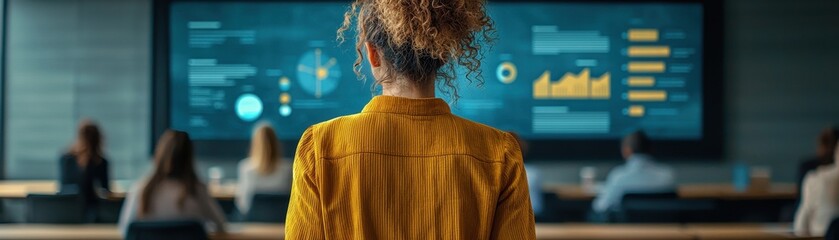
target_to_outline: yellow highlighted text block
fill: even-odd
[[[634,77],[629,77],[627,81],[627,84],[632,87],[651,87],[655,85],[655,78],[650,76],[632,76]]]
[[[628,63],[628,68],[627,66],[629,72],[660,73],[665,71],[665,63],[660,61],[634,61]]]
[[[669,46],[630,46],[627,51],[628,56],[633,57],[669,57],[671,53],[671,50]]]
[[[642,117],[644,116],[645,110],[644,106],[640,105],[633,105],[629,107],[628,111],[628,115],[631,117]]]
[[[628,40],[632,42],[654,42],[658,41],[659,37],[659,33],[658,29],[629,29],[627,36]]]
[[[667,97],[667,91],[649,90],[634,90],[632,91],[628,91],[627,96],[629,101],[652,102],[657,102],[666,101]]]

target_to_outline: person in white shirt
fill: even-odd
[[[283,193],[290,192],[291,178],[291,167],[287,165],[282,158],[282,150],[279,144],[274,130],[268,124],[260,124],[255,130],[252,136],[251,146],[249,157],[239,162],[238,173],[239,182],[236,188],[235,203],[240,213],[244,215],[250,210],[250,205],[254,195],[258,193]]]
[[[794,230],[796,235],[807,236],[823,236],[832,220],[839,216],[839,167],[836,163],[839,159],[839,144],[837,144],[834,156],[834,164],[823,166],[807,174],[804,181],[802,199],[794,221]]]
[[[223,213],[216,200],[212,198],[206,186],[198,178],[194,168],[193,147],[190,139],[187,133],[178,131],[168,130],[161,136],[155,151],[155,166],[151,174],[134,185],[126,197],[126,202],[122,209],[118,225],[122,235],[126,237],[128,225],[132,222],[137,221],[158,220],[162,221],[171,220],[194,220],[206,222],[211,231],[224,232],[226,221]]]
[[[629,135],[623,139],[621,148],[623,157],[626,159],[626,163],[613,169],[610,173],[605,184],[594,201],[592,207],[594,212],[601,213],[607,212],[613,210],[617,210],[620,206],[622,197],[628,193],[648,193],[672,191],[675,189],[674,176],[672,169],[655,163],[653,158],[650,154],[651,146],[649,139],[644,132],[639,131]]]

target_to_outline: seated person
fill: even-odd
[[[102,146],[102,136],[96,124],[89,120],[83,120],[79,125],[75,142],[65,154],[61,156],[60,160],[59,183],[60,188],[59,192],[66,193],[79,194],[83,199],[86,217],[88,221],[95,221],[97,213],[97,208],[100,198],[97,194],[97,185],[106,195],[109,190],[109,177],[108,162],[103,155]]]
[[[816,155],[806,159],[800,163],[798,171],[798,182],[797,182],[799,189],[803,189],[803,180],[808,173],[820,167],[833,164],[834,149],[839,139],[839,130],[834,127],[830,127],[823,130],[820,134],[817,140],[818,146]]]
[[[247,214],[253,197],[256,193],[286,193],[290,191],[291,179],[291,168],[287,166],[281,158],[282,152],[273,128],[266,124],[261,124],[254,132],[252,137],[250,153],[248,158],[241,161],[238,166],[239,176],[238,174],[239,182],[236,188],[236,206],[241,214]]]
[[[801,204],[796,214],[794,225],[794,230],[796,235],[807,236],[820,236],[824,235],[831,221],[839,215],[839,168],[835,161],[839,161],[839,144],[837,144],[834,156],[834,164],[823,166],[811,172],[805,177],[802,195]]]
[[[596,198],[593,203],[593,210],[597,213],[602,213],[619,208],[623,196],[627,193],[640,193],[672,191],[675,187],[674,178],[674,174],[670,168],[655,163],[653,158],[650,154],[651,147],[650,141],[645,133],[639,131],[629,135],[623,139],[621,148],[623,157],[626,159],[626,163],[613,169],[610,173],[605,184]]]
[[[210,195],[206,185],[199,180],[194,169],[193,148],[191,141],[187,133],[178,131],[167,130],[161,137],[156,148],[154,157],[155,165],[151,175],[135,184],[128,194],[120,216],[119,227],[123,235],[127,234],[128,226],[131,222],[146,220],[187,220],[191,219],[210,222],[210,228],[218,232],[224,232],[226,221],[219,205]]]

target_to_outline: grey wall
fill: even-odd
[[[149,150],[150,114],[150,1],[143,0],[9,0],[7,21],[6,104],[5,164],[7,178],[52,178],[56,176],[58,155],[71,143],[78,120],[84,117],[97,119],[105,133],[107,154],[112,162],[112,171],[117,178],[134,177],[135,165],[144,165]]]
[[[11,0],[9,6],[9,44],[6,81],[8,86],[6,151],[7,176],[15,178],[48,178],[54,176],[56,154],[69,142],[77,117],[89,116],[102,120],[108,139],[108,151],[116,163],[117,178],[134,178],[147,163],[150,118],[149,113],[150,87],[149,58],[149,0]],[[724,159],[673,163],[681,182],[717,182],[729,180],[729,165],[735,161],[771,167],[775,181],[794,181],[796,161],[813,152],[815,137],[820,129],[831,123],[839,123],[839,81],[834,73],[834,66],[839,66],[839,1],[821,0],[790,1],[786,0],[728,0],[725,5],[726,30],[725,121],[726,153]],[[597,166],[602,175],[621,160],[567,161],[559,163],[539,163],[548,182],[576,182],[579,168],[583,166]],[[235,162],[230,161],[223,165],[233,167]],[[221,164],[205,162],[204,166]]]
[[[5,26],[5,6],[6,0],[0,0],[0,26]],[[4,52],[4,48],[1,46],[4,46],[5,39],[4,35],[4,31],[0,31],[0,56],[3,56]],[[4,178],[5,169],[4,165],[0,159],[0,179]],[[0,106],[4,105],[3,104],[4,94],[0,90]],[[0,57],[0,69],[5,66],[4,62],[2,57]],[[0,125],[0,136],[5,135],[5,131]],[[0,112],[0,119],[4,118],[1,110]],[[4,146],[0,146],[0,150],[1,152]],[[0,145],[2,145],[2,141],[0,138]]]

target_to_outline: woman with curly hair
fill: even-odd
[[[510,134],[453,115],[445,101],[435,97],[435,84],[445,93],[457,99],[455,67],[460,66],[467,71],[466,80],[481,83],[481,44],[491,42],[494,29],[485,9],[485,0],[355,0],[345,15],[343,26],[338,31],[339,40],[343,39],[345,31],[355,24],[358,58],[354,66],[358,75],[364,56],[371,67],[375,83],[381,87],[381,95],[373,98],[359,114],[341,117],[312,126],[305,131],[298,145],[293,170],[293,184],[285,234],[289,239],[535,239],[533,216],[520,146]]]

